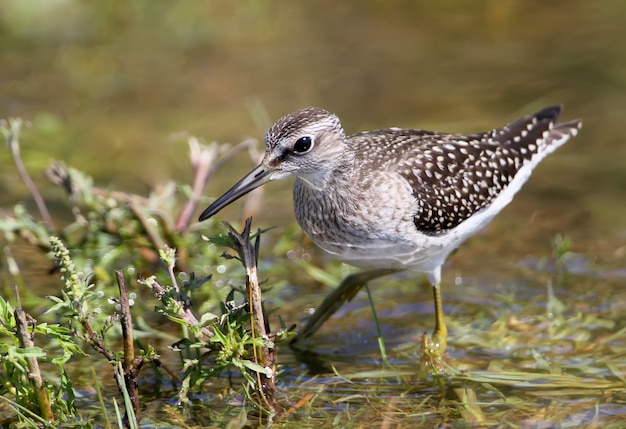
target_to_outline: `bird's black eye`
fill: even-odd
[[[295,143],[293,147],[293,152],[297,154],[303,154],[307,152],[312,148],[313,144],[312,138],[309,136],[303,136],[298,139]]]

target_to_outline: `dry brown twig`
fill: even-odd
[[[250,240],[250,235],[252,218],[247,218],[243,231],[239,234],[230,224],[223,222],[227,227],[235,249],[238,253],[241,261],[246,269],[246,290],[248,298],[249,310],[252,317],[251,328],[254,339],[260,337],[268,343],[270,339],[270,334],[263,310],[261,290],[259,285],[257,268],[260,239],[260,230],[255,235],[254,245]],[[267,377],[257,372],[258,394],[260,401],[271,413],[275,413],[280,408],[276,398],[275,375],[275,347],[261,346],[254,348],[254,355],[257,364],[264,368],[270,368],[271,377]]]

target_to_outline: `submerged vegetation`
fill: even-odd
[[[375,428],[454,427],[543,428],[554,427],[623,428],[626,415],[626,150],[623,121],[626,54],[626,2],[380,2],[225,2],[111,2],[7,0],[0,2],[0,117],[21,116],[33,122],[4,121],[0,128],[9,146],[0,152],[0,422],[1,428],[44,427],[254,427],[258,426]],[[486,230],[469,240],[447,263],[442,284],[449,336],[448,359],[431,369],[420,364],[422,333],[432,331],[431,290],[400,273],[373,281],[312,336],[291,345],[295,323],[301,333],[316,306],[350,273],[349,268],[324,258],[289,219],[289,184],[274,184],[261,206],[258,195],[248,200],[241,214],[233,206],[223,216],[255,249],[257,227],[280,226],[260,235],[257,274],[263,297],[267,339],[251,320],[248,274],[228,228],[220,222],[195,223],[194,212],[212,201],[201,190],[219,191],[240,166],[233,157],[258,159],[255,144],[219,145],[176,133],[181,130],[221,140],[260,135],[278,115],[312,104],[340,113],[349,132],[392,125],[464,132],[481,129],[544,105],[563,102],[567,116],[585,119],[584,133],[537,170],[526,189]],[[269,375],[275,382],[274,398],[265,391]],[[254,214],[254,221],[246,234],[244,220]]]
[[[536,297],[538,312],[521,320],[505,309],[517,307],[517,296],[504,293],[495,298],[500,310],[464,321],[461,314],[448,322],[454,335],[451,361],[427,360],[428,344],[396,345],[389,359],[384,333],[374,312],[379,346],[374,369],[339,361],[329,365],[317,351],[299,343],[288,353],[287,344],[295,330],[276,308],[266,308],[260,292],[280,282],[274,278],[265,283],[258,271],[261,231],[252,232],[250,219],[239,234],[232,226],[204,225],[200,231],[190,223],[206,181],[229,158],[250,146],[250,141],[231,147],[188,139],[195,176],[191,187],[170,183],[146,197],[95,187],[88,175],[55,161],[45,175],[67,192],[72,219],[60,229],[21,161],[19,146],[20,120],[3,121],[2,128],[17,168],[34,198],[41,220],[37,220],[22,204],[0,212],[3,254],[3,292],[0,301],[1,412],[4,425],[134,427],[157,418],[169,424],[185,421],[193,425],[228,424],[232,427],[272,424],[304,426],[308,425],[426,427],[449,421],[471,426],[546,427],[554,424],[591,425],[602,420],[604,428],[618,423],[626,397],[624,321],[583,306],[572,312],[553,292],[571,280],[570,272],[579,259],[568,238],[556,237],[552,254],[535,264],[549,275],[546,296]],[[48,290],[47,302],[33,294],[15,251],[24,243],[47,254],[51,275],[62,278],[58,290]],[[159,414],[151,414],[149,402],[175,397],[175,404]],[[113,384],[94,373],[86,378],[72,364],[109,373]],[[320,280],[329,276],[303,259],[299,265]],[[268,315],[277,313],[278,326],[270,326]],[[91,403],[82,386],[94,388]],[[309,366],[305,371],[293,361],[294,357]],[[505,352],[506,356],[495,360],[487,356]],[[174,353],[180,360],[161,358]]]
[[[92,421],[76,408],[74,386],[64,366],[71,359],[89,359],[85,345],[111,365],[125,415],[118,418],[122,426],[136,426],[139,421],[141,403],[138,389],[142,366],[148,365],[178,387],[178,404],[189,404],[191,394],[198,394],[207,380],[238,372],[245,381],[238,387],[233,384],[233,392],[246,398],[252,408],[262,410],[262,415],[272,416],[278,413],[275,384],[274,343],[288,332],[269,332],[263,314],[256,264],[261,231],[252,234],[249,219],[240,235],[230,225],[227,235],[205,238],[199,233],[188,234],[187,230],[202,188],[215,165],[250,145],[245,143],[232,149],[204,145],[195,139],[189,140],[196,176],[195,187],[187,193],[173,184],[146,198],[120,192],[101,190],[93,187],[91,179],[78,171],[55,161],[45,175],[65,189],[71,206],[73,219],[66,227],[56,229],[45,202],[21,162],[19,146],[20,120],[13,119],[2,123],[2,129],[20,174],[33,196],[43,221],[37,221],[20,205],[0,213],[0,227],[9,275],[2,288],[9,292],[9,282],[18,285],[9,295],[14,299],[1,299],[0,335],[4,338],[0,354],[5,382],[2,387],[3,398],[20,422],[49,422],[75,419],[86,424]],[[48,296],[49,304],[41,317],[55,322],[39,322],[24,312],[19,297],[29,289],[10,250],[23,241],[51,255],[51,270],[63,279],[63,287]],[[182,339],[172,345],[181,357],[182,366],[180,375],[169,369],[163,374],[158,351],[150,344],[148,332],[136,326],[145,326],[148,306],[141,303],[146,291],[152,292],[156,306],[152,312],[180,325]],[[230,246],[236,254],[224,254],[230,259],[239,259],[246,273],[232,275],[245,279],[241,288],[235,287],[221,294],[210,287],[211,276],[197,276],[185,268],[199,262],[216,265],[222,251]],[[188,203],[177,218],[172,218],[177,206],[175,196],[187,196]],[[46,379],[39,368],[39,363],[56,365],[56,369]],[[111,407],[101,398],[103,416],[110,414]],[[144,292],[128,285],[127,277],[134,284],[145,286]],[[114,346],[121,336],[121,351]],[[113,290],[114,277],[119,291]],[[38,347],[33,340],[47,345]],[[98,388],[101,379],[93,381]]]

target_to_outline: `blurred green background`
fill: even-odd
[[[584,132],[542,165],[508,214],[525,218],[537,212],[561,230],[571,221],[577,240],[626,238],[624,215],[626,208],[626,149],[622,116],[626,113],[626,4],[618,1],[555,1],[503,0],[458,2],[400,1],[283,1],[87,2],[72,0],[4,0],[0,5],[0,117],[20,116],[33,122],[33,130],[24,134],[23,153],[28,166],[34,173],[54,157],[93,174],[99,184],[139,191],[172,177],[185,180],[189,177],[184,145],[173,143],[171,136],[184,131],[209,140],[236,143],[247,137],[261,138],[273,120],[300,107],[316,105],[339,114],[348,132],[391,126],[415,127],[453,132],[479,131],[495,127],[548,104],[565,103],[564,119],[584,118]],[[0,200],[5,203],[28,197],[10,165],[7,152],[1,154]],[[271,185],[269,202],[276,202],[275,194],[288,199],[289,183]],[[210,193],[220,194],[237,173],[209,187]],[[285,211],[287,204],[267,204],[266,211]],[[252,167],[243,155],[240,173]]]
[[[587,259],[623,279],[626,232],[626,132],[623,124],[626,111],[626,3],[615,1],[531,1],[527,0],[455,1],[268,1],[108,2],[5,0],[0,5],[0,117],[21,116],[33,124],[22,136],[23,158],[47,199],[63,213],[68,213],[64,193],[46,182],[41,173],[51,159],[59,159],[94,176],[97,185],[141,193],[171,178],[187,183],[191,177],[186,145],[180,136],[189,133],[211,141],[236,143],[251,136],[260,140],[275,118],[301,107],[315,105],[339,114],[348,133],[391,126],[415,127],[452,132],[488,130],[553,103],[565,103],[563,119],[583,118],[584,126],[580,135],[542,163],[512,204],[486,229],[486,240],[473,240],[457,261],[480,273],[495,271],[481,262],[489,257],[494,267],[544,253],[557,233],[568,236]],[[260,227],[293,223],[289,181],[270,184],[257,223]],[[13,167],[7,151],[1,151],[0,204],[31,200]],[[208,195],[218,196],[253,165],[244,153],[226,167],[208,187]],[[219,219],[238,220],[240,203],[220,213]],[[277,238],[285,228],[270,232]]]
[[[482,367],[510,358],[515,368],[533,365],[536,349],[551,356],[555,367],[613,361],[623,371],[625,343],[620,332],[626,325],[626,126],[626,2],[577,0],[395,1],[368,0],[248,1],[155,1],[3,0],[0,4],[0,118],[19,116],[32,123],[21,135],[24,162],[57,215],[69,212],[65,194],[45,180],[42,173],[51,159],[59,159],[93,176],[98,186],[141,193],[172,178],[185,183],[192,179],[183,135],[190,133],[206,140],[235,143],[251,137],[260,140],[274,119],[299,108],[318,105],[339,115],[348,133],[393,126],[411,127],[450,132],[486,131],[554,103],[564,103],[563,120],[583,118],[582,132],[542,163],[510,206],[483,233],[467,242],[444,268],[443,295],[452,330],[450,354],[458,367]],[[332,357],[339,368],[353,369],[357,362],[378,368],[377,347],[370,309],[359,299],[321,335],[313,338],[318,351]],[[415,334],[432,328],[430,291],[407,280],[405,288],[377,288],[377,303],[386,337],[392,346],[415,341]],[[275,240],[287,231],[302,246],[297,255],[313,251],[313,245],[294,232],[290,181],[267,185],[261,213],[255,219],[256,227],[280,226],[266,235]],[[555,340],[541,322],[524,339],[525,315],[546,315],[546,288],[555,280],[555,293],[564,300],[568,324],[581,331]],[[310,287],[311,281],[287,252],[271,262],[289,265],[295,272],[281,292],[300,299],[287,322],[297,321],[328,292]],[[34,207],[6,151],[0,151],[0,206],[9,207],[21,200]],[[218,196],[254,165],[243,153],[209,183],[207,195]],[[574,257],[567,259],[565,270],[576,278],[564,281],[549,260],[557,233],[572,239]],[[218,220],[239,221],[240,202],[220,213]],[[624,416],[623,407],[612,408],[612,397],[599,399],[603,412]],[[287,352],[287,373],[297,380],[302,371]],[[594,414],[599,408],[593,393],[580,409]],[[505,348],[502,332],[522,334]],[[617,373],[601,368],[597,374],[612,377]],[[493,335],[483,342],[474,335]],[[58,279],[48,276],[48,281],[58,287]],[[607,322],[589,322],[585,315]]]

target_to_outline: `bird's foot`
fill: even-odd
[[[443,343],[441,337],[437,331],[431,335],[423,334],[420,340],[421,348],[420,366],[421,366],[424,372],[434,376],[446,374],[447,373],[446,366],[444,362],[446,344],[444,340]]]

